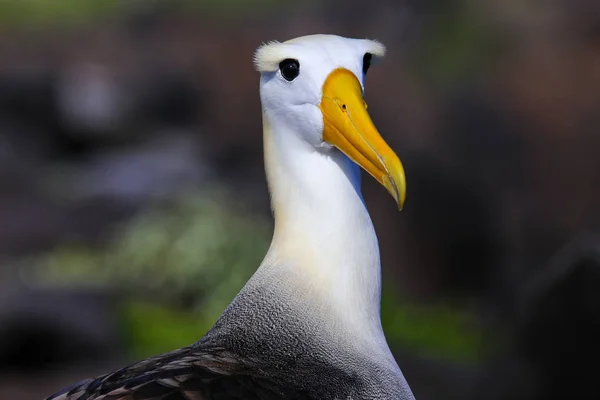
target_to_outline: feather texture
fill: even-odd
[[[259,376],[260,372],[242,362],[239,358],[224,350],[214,350],[210,352],[196,350],[191,346],[158,356],[150,358],[98,378],[84,381],[67,388],[56,394],[47,398],[47,400],[185,400],[242,399],[271,400],[289,398],[311,398],[309,397],[298,397],[289,390],[266,378]]]

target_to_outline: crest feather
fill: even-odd
[[[255,52],[253,62],[254,60],[254,65],[257,71],[261,72],[274,71],[278,69],[278,65],[285,56],[283,56],[284,44],[277,41],[271,41],[261,45]]]

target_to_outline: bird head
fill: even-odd
[[[364,81],[371,64],[384,55],[385,47],[377,41],[362,39],[351,39],[333,35],[310,35],[283,42],[270,42],[258,48],[254,58],[256,68],[261,73],[260,92],[264,112],[270,121],[294,127],[293,132],[317,151],[326,152],[336,148],[374,177],[394,198],[401,210],[404,203],[406,191],[405,173],[399,158],[383,139],[370,118],[364,98]]]

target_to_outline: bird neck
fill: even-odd
[[[211,329],[196,345],[203,349],[225,349],[269,376],[310,394],[311,398],[350,398],[335,391],[351,388],[355,398],[375,398],[414,399],[386,341],[380,319],[381,278],[377,238],[360,192],[360,172],[357,166],[335,149],[315,149],[283,124],[279,126],[264,118],[265,165],[275,219],[275,229],[271,245],[262,264]]]
[[[269,280],[290,289],[298,299],[300,307],[317,308],[331,324],[335,324],[337,332],[347,331],[354,335],[364,331],[364,337],[376,341],[387,349],[380,321],[381,278],[379,248],[376,235],[360,191],[360,172],[359,167],[335,148],[316,149],[284,125],[275,125],[264,116],[264,142],[265,164],[275,222],[274,236],[268,253],[258,273],[269,275]]]

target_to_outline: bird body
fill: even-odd
[[[255,54],[255,65],[261,74],[260,92],[263,109],[263,133],[265,166],[275,221],[273,241],[260,267],[205,336],[188,347],[142,361],[111,374],[70,387],[49,398],[55,400],[97,400],[312,399],[415,399],[387,344],[380,319],[381,276],[377,237],[360,191],[360,166],[388,189],[401,208],[405,191],[404,171],[397,157],[382,139],[369,118],[363,98],[364,79],[372,58],[383,56],[384,47],[376,41],[344,38],[332,35],[312,35],[281,43],[273,42],[260,47]]]

